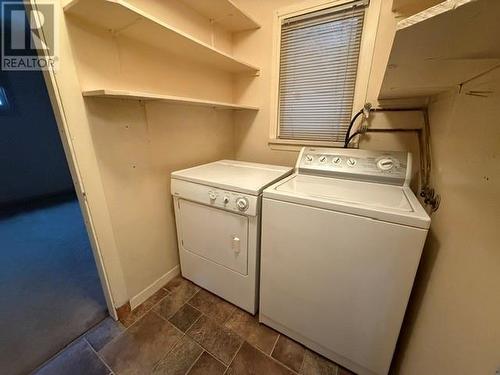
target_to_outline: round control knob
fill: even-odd
[[[313,156],[309,155],[306,155],[306,161],[308,162],[312,162],[313,160]]]
[[[213,191],[210,191],[209,193],[209,197],[211,201],[215,201],[217,197],[217,193]]]
[[[347,163],[348,166],[353,167],[355,166],[357,162],[356,159],[352,158],[348,158]]]
[[[229,196],[224,196],[223,201],[224,204],[228,204],[230,200]]]
[[[392,169],[394,166],[394,162],[392,159],[388,158],[382,158],[377,162],[377,166],[380,170],[385,171]]]
[[[323,155],[321,157],[320,155],[319,162],[322,163],[326,163],[327,161],[327,156]]]
[[[332,159],[332,163],[336,165],[340,165],[342,162],[342,158],[339,156],[334,156]]]
[[[248,209],[249,203],[247,199],[243,197],[240,197],[236,199],[236,204],[239,210],[241,211],[245,211]]]

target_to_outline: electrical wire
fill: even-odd
[[[355,122],[358,117],[362,114],[363,114],[364,110],[363,109],[356,113],[355,115],[352,119],[346,133],[344,144],[344,148],[347,148],[351,138],[350,137],[350,133]]]
[[[364,114],[366,119],[368,119],[371,111],[373,110],[372,108],[372,104],[367,102],[359,112],[355,114],[350,123],[346,133],[344,144],[344,148],[348,147],[350,141],[353,137],[350,136],[350,133],[355,122],[358,117],[362,114]],[[361,126],[358,130],[357,134],[361,134],[365,132],[366,132],[367,126]]]
[[[347,146],[350,143],[355,136],[362,134],[361,132],[357,131],[349,137],[347,141]],[[345,146],[344,148],[346,148]]]

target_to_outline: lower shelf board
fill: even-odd
[[[109,98],[133,100],[152,101],[160,101],[172,103],[210,107],[219,109],[242,110],[258,111],[259,107],[224,102],[212,101],[187,97],[174,96],[143,92],[121,90],[99,89],[97,90],[87,90],[82,93],[84,97],[94,97]]]

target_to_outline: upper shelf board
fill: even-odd
[[[419,9],[417,12],[431,7],[440,3],[444,0],[393,0],[392,6],[392,10],[396,12],[400,12],[408,10],[411,11],[415,9]]]
[[[236,32],[260,28],[259,24],[241,9],[236,6],[231,0],[181,0],[187,5],[202,15],[209,19],[214,23],[219,25],[228,31],[232,32]]]
[[[65,12],[89,23],[109,30],[114,33],[125,36],[168,51],[179,56],[210,65],[222,70],[235,73],[245,73],[258,74],[259,68],[235,58],[230,55],[211,46],[135,7],[123,0],[73,0],[63,8]]]
[[[184,97],[165,95],[153,93],[119,90],[100,89],[96,90],[91,90],[83,91],[83,97],[103,97],[119,99],[139,100],[148,101],[161,101],[179,104],[195,105],[221,109],[244,110],[259,111],[258,107],[215,101],[211,101],[200,99]]]
[[[497,39],[500,34],[500,23],[497,18],[500,13],[500,0],[448,0],[399,22],[397,28],[384,78],[382,83],[379,99],[409,98],[423,96],[430,96],[456,87],[500,65],[500,44]]]

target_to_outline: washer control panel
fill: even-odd
[[[171,186],[172,194],[176,197],[182,198],[207,205],[245,215],[252,216],[256,216],[258,212],[259,198],[255,196],[217,188],[193,183],[186,181],[175,179],[171,179]]]
[[[332,177],[400,185],[408,184],[411,173],[411,154],[407,152],[389,151],[391,152],[354,149],[310,147],[306,147],[302,149],[296,166],[299,173],[325,175]]]

